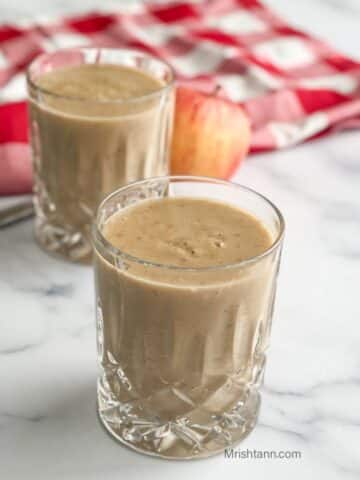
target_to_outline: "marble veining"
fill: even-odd
[[[347,132],[276,153],[252,156],[235,175],[234,180],[259,190],[273,200],[283,211],[287,224],[287,231],[259,422],[257,428],[238,448],[244,450],[296,450],[301,452],[301,459],[231,459],[220,456],[203,461],[184,463],[163,462],[142,456],[119,446],[106,435],[97,420],[95,407],[96,351],[92,272],[90,268],[62,262],[46,255],[34,243],[32,220],[0,231],[0,478],[10,480],[88,479],[149,478],[242,478],[261,479],[265,477],[283,479],[325,478],[329,480],[360,479],[360,304],[358,300],[360,279],[360,132]],[[357,0],[325,0],[294,2],[283,0],[267,0],[269,4],[292,22],[323,37],[348,54],[358,55],[360,6]],[[28,3],[14,0],[10,3],[0,2],[0,18],[6,20],[16,19],[21,15],[67,13],[96,7],[98,2],[87,0],[83,2],[38,0]],[[0,207],[13,200],[0,199]],[[114,3],[105,0],[102,4],[104,8]]]

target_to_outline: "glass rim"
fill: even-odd
[[[284,236],[285,228],[285,221],[283,216],[277,206],[266,197],[253,189],[234,182],[205,176],[179,175],[170,175],[166,176],[158,176],[132,182],[115,190],[104,198],[97,208],[96,215],[92,225],[92,240],[94,248],[99,251],[98,244],[104,249],[115,257],[119,257],[124,260],[144,266],[181,272],[206,272],[219,271],[240,268],[257,262],[268,256],[281,245]],[[207,183],[214,183],[245,191],[254,195],[268,205],[275,213],[279,222],[279,231],[269,247],[259,254],[248,258],[238,262],[234,262],[222,265],[215,265],[203,267],[186,267],[156,262],[142,259],[125,252],[111,244],[103,235],[98,226],[100,219],[101,212],[107,202],[121,193],[133,188],[157,180],[162,181],[189,181]]]
[[[45,52],[38,55],[31,62],[26,69],[26,81],[29,86],[42,94],[65,100],[79,102],[84,102],[102,105],[115,104],[125,105],[145,101],[161,95],[171,89],[175,83],[175,71],[169,63],[155,56],[137,49],[127,48],[87,47],[72,47],[68,48],[62,48],[52,52]],[[46,88],[42,87],[35,82],[31,77],[32,70],[37,67],[39,63],[47,57],[65,52],[73,52],[103,51],[114,52],[121,52],[125,54],[137,54],[156,62],[166,67],[170,73],[171,76],[170,81],[165,84],[155,91],[150,93],[126,99],[97,100],[60,94]],[[103,63],[110,65],[121,65],[121,63]],[[98,64],[95,62],[91,63],[91,65]]]

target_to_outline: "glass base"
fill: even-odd
[[[202,458],[221,453],[227,448],[231,447],[243,440],[253,429],[256,423],[260,406],[260,394],[255,390],[249,391],[244,399],[230,410],[219,414],[213,414],[199,407],[186,415],[171,421],[161,421],[158,417],[150,415],[143,409],[135,406],[131,402],[123,403],[110,398],[103,389],[99,380],[98,385],[98,414],[103,425],[110,435],[123,444],[141,453],[168,459],[180,460]]]
[[[35,236],[38,243],[42,249],[46,251],[46,252],[70,261],[84,263],[90,263],[92,258],[92,246],[88,236],[81,232],[67,229],[63,227],[53,225],[45,220],[38,218],[37,217],[35,225]]]

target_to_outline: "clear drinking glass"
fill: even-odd
[[[102,48],[78,48],[62,50],[41,55],[30,65],[27,75],[29,101],[30,127],[34,176],[34,194],[36,213],[36,236],[40,244],[47,250],[76,261],[87,261],[91,255],[90,226],[93,220],[96,208],[102,199],[113,190],[135,180],[168,173],[168,157],[173,115],[174,79],[172,69],[165,63],[140,51]],[[86,88],[79,98],[71,91],[72,85],[66,85],[66,94],[60,94],[40,86],[39,81],[44,74],[84,64],[89,65],[114,65],[132,69],[150,76],[159,81],[159,89],[153,92],[124,99],[106,99],[100,95],[94,99],[87,98]]]
[[[96,297],[98,356],[101,370],[98,381],[98,413],[106,429],[117,439],[138,451],[167,458],[182,459],[209,456],[243,439],[253,428],[257,419],[260,402],[259,388],[262,381],[270,332],[279,263],[284,231],[284,223],[281,213],[269,200],[254,191],[233,183],[202,177],[175,176],[150,179],[134,183],[116,191],[106,198],[99,207],[93,230]],[[274,239],[271,247],[259,256],[237,263],[219,267],[197,268],[174,267],[157,264],[133,257],[109,244],[102,234],[103,227],[109,217],[120,210],[147,199],[165,197],[198,197],[224,201],[254,215],[268,230]]]

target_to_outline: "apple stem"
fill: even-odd
[[[213,94],[214,96],[218,96],[218,95],[222,89],[221,85],[217,84],[214,89]]]

